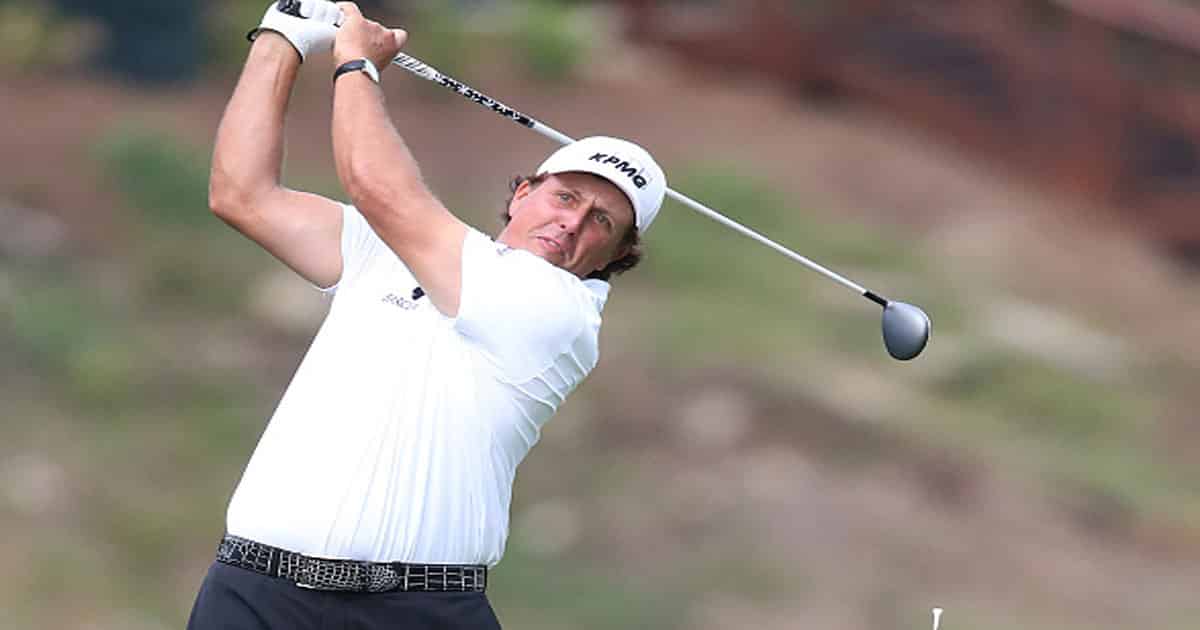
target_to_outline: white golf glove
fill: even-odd
[[[248,33],[247,38],[253,41],[261,31],[268,30],[276,32],[284,36],[299,53],[302,62],[311,54],[331,51],[341,16],[341,11],[335,3],[325,0],[288,0],[294,5],[298,5],[301,18],[279,11],[279,2],[272,0],[259,26]]]

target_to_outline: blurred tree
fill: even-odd
[[[30,68],[35,62],[43,68],[48,64],[58,67],[86,57],[95,41],[95,34],[88,31],[86,24],[79,21],[64,20],[54,8],[40,3],[0,0],[0,56],[0,68],[18,71]]]
[[[125,0],[121,1],[71,0],[56,0],[65,11],[96,18],[105,24],[109,36],[101,58],[105,67],[118,74],[139,82],[162,83],[185,81],[194,77],[199,66],[202,37],[201,11],[204,4],[188,0]]]
[[[561,82],[569,79],[586,56],[586,40],[578,29],[573,27],[574,8],[580,4],[558,0],[525,0],[516,32],[517,37],[515,43],[520,59],[532,76],[545,82]]]

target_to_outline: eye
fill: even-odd
[[[607,232],[612,232],[614,228],[611,217],[606,212],[600,211],[593,211],[592,216],[593,220],[598,224]]]
[[[566,203],[571,202],[573,198],[571,194],[566,192],[558,192],[557,197],[561,202]]]

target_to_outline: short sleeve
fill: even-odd
[[[459,310],[455,323],[456,330],[484,351],[506,381],[524,382],[540,374],[571,348],[592,322],[598,322],[599,312],[579,278],[529,253],[499,244],[474,229],[468,229],[463,246],[462,277]]]
[[[359,276],[371,258],[387,247],[385,243],[377,236],[364,217],[351,205],[342,203],[343,217],[340,244],[342,260],[342,272],[337,283],[330,287],[321,289],[324,293],[333,294],[340,288],[353,283]]]

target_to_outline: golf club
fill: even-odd
[[[910,360],[919,355],[927,345],[931,332],[931,320],[919,307],[903,302],[889,300],[867,289],[686,196],[668,187],[665,194],[689,208],[774,250],[848,288],[882,307],[882,335],[887,352],[896,360]],[[438,84],[504,117],[563,145],[574,143],[573,138],[480,92],[464,83],[442,73],[420,60],[406,54],[401,53],[391,62],[415,75]],[[280,0],[278,7],[280,11],[300,17],[298,1],[292,0]]]

